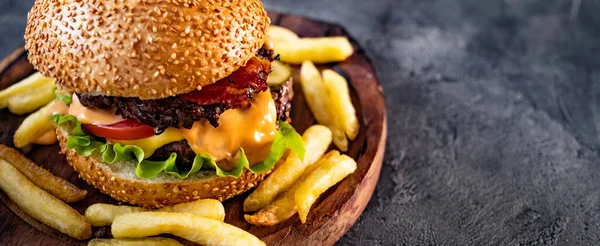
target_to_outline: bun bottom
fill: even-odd
[[[242,193],[254,187],[267,176],[270,172],[262,174],[255,174],[245,169],[239,178],[215,176],[214,171],[201,171],[192,175],[185,179],[180,179],[162,172],[153,179],[141,179],[135,175],[136,162],[116,162],[112,164],[103,163],[101,157],[95,152],[90,156],[81,156],[73,150],[67,150],[66,143],[69,132],[57,126],[56,131],[61,149],[61,153],[65,154],[68,162],[84,181],[115,199],[124,202],[149,208],[158,208],[201,199],[212,198],[222,201]]]

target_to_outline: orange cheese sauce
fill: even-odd
[[[55,101],[57,100],[53,101],[51,106],[47,109],[46,113],[48,116],[58,114],[64,115],[68,114],[69,110],[69,107],[65,102],[61,101]]]
[[[276,111],[274,102],[269,91],[257,94],[251,101],[252,105],[249,109],[235,109],[226,111],[219,117],[219,127],[215,128],[209,124],[206,120],[196,122],[191,129],[181,129],[181,134],[185,138],[192,149],[197,153],[208,153],[212,155],[215,161],[228,160],[237,154],[239,147],[243,148],[248,158],[249,163],[254,164],[265,159],[270,150],[270,144],[273,140],[276,132]]]
[[[108,125],[116,123],[125,120],[119,115],[115,115],[115,110],[111,110],[93,109],[84,107],[80,102],[77,96],[74,93],[72,96],[72,102],[69,108],[68,114],[76,116],[79,121],[85,124]]]
[[[57,137],[55,131],[52,130],[45,133],[38,138],[33,141],[32,142],[32,143],[42,145],[51,145],[57,142]]]

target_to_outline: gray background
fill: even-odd
[[[508,244],[545,245],[583,245],[596,243],[599,237],[600,219],[600,26],[600,1],[582,0],[395,0],[379,1],[372,0],[320,1],[266,0],[267,8],[303,15],[344,25],[360,42],[374,61],[385,92],[389,121],[388,145],[381,177],[374,195],[363,215],[339,244],[346,245],[389,245],[402,244],[487,245]],[[0,58],[21,44],[27,13],[33,0],[0,0]]]

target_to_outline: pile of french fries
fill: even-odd
[[[353,54],[353,48],[346,37],[299,38],[292,30],[277,26],[269,26],[268,33],[276,54],[280,54],[281,60],[293,64],[301,64],[300,77],[301,86],[309,107],[319,124],[327,126],[333,132],[333,141],[337,148],[343,152],[348,151],[348,139],[353,140],[357,137],[360,125],[356,115],[356,111],[351,101],[348,83],[344,77],[330,69],[325,69],[321,73],[313,63],[321,63],[337,62],[345,60]]]
[[[35,112],[27,117],[21,124],[14,135],[14,145],[19,148],[31,143],[46,144],[52,144],[56,142],[52,122],[48,119],[47,110],[51,105],[55,97],[53,89],[55,84],[53,79],[46,77],[36,72],[23,80],[1,91],[0,92],[0,109],[7,107],[12,113],[20,115]],[[49,135],[53,141],[38,141],[41,137]]]
[[[163,238],[146,238],[148,237],[163,234],[171,234],[202,245],[266,245],[255,236],[241,229],[223,222],[225,217],[225,209],[220,201],[212,199],[205,199],[166,207],[153,211],[138,207],[121,205],[99,204],[90,205],[85,212],[85,219],[93,226],[111,226],[111,232],[115,239],[95,240],[89,242],[98,245],[122,245],[126,243],[133,245],[147,245],[165,243],[172,245],[180,245]],[[138,238],[129,242],[130,238]]]
[[[153,211],[139,207],[105,204],[94,204],[88,207],[83,216],[72,208],[65,202],[75,202],[84,198],[87,193],[65,180],[55,176],[48,171],[40,167],[14,149],[0,144],[0,190],[4,191],[11,200],[32,217],[49,226],[76,239],[82,240],[89,239],[92,235],[91,227],[111,226],[112,233],[115,239],[92,239],[88,245],[182,245],[175,240],[166,238],[149,237],[161,234],[172,234],[203,245],[266,245],[250,233],[224,222],[225,210],[221,202],[213,199],[205,199],[166,207]]]
[[[38,109],[52,101],[55,97],[53,90],[55,85],[53,79],[44,76],[37,72],[4,90],[0,91],[0,109],[7,107],[12,113],[20,115],[30,113]]]
[[[354,49],[346,37],[329,37],[307,38],[300,38],[292,31],[282,27],[271,25],[267,30],[268,35],[273,43],[273,48],[276,54],[280,55],[282,61],[292,64],[300,64],[303,62],[308,60],[317,63],[326,63],[343,61],[352,55]]]
[[[46,170],[40,167],[19,153],[15,150],[0,144],[0,189],[4,191],[8,197],[24,211],[32,217],[49,226],[74,238],[81,240],[91,238],[91,226],[84,217],[64,202],[74,202],[83,199],[87,192],[76,187],[65,180],[55,176]]]
[[[357,166],[353,159],[334,150],[324,155],[332,141],[332,133],[327,127],[320,125],[313,125],[306,130],[302,136],[306,151],[304,161],[301,161],[295,153],[289,154],[284,162],[255,189],[244,201],[244,212],[257,212],[251,215],[246,214],[245,218],[250,224],[261,226],[273,226],[286,220],[298,213],[302,223],[305,223],[310,209],[318,196],[356,170]]]

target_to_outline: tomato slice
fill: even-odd
[[[125,120],[112,124],[108,125],[104,125],[82,124],[82,128],[87,132],[96,136],[110,139],[119,140],[132,140],[146,138],[155,135],[154,129],[150,126],[133,119],[125,119]]]

